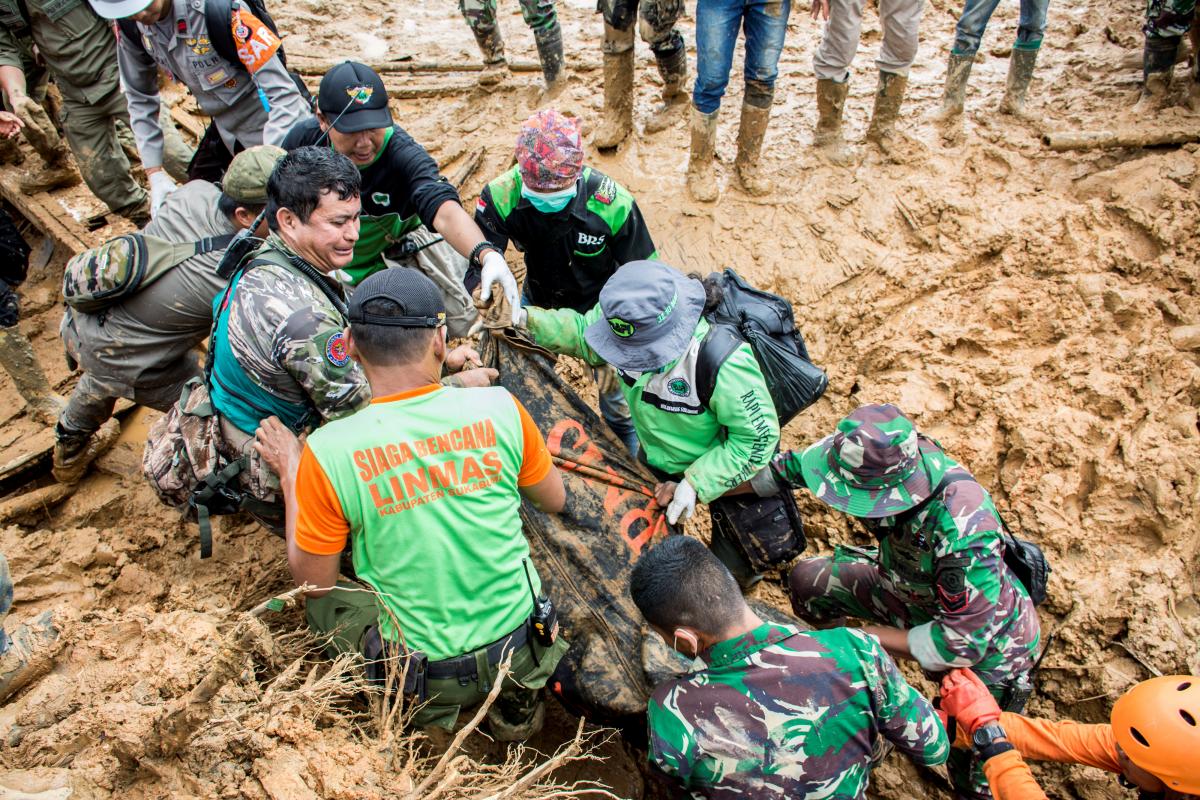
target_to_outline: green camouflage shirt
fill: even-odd
[[[837,799],[864,798],[880,735],[923,766],[944,763],[950,751],[946,733],[929,703],[906,682],[876,639],[855,629],[841,628],[805,633],[791,626],[765,623],[744,635],[718,643],[702,654],[705,667],[683,678],[667,681],[655,689],[648,707],[651,763],[678,780],[696,797],[720,798],[777,797]]]

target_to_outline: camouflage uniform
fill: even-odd
[[[611,39],[606,35],[603,45],[603,53],[623,52],[633,47],[633,24],[636,17],[639,21],[638,30],[642,38],[650,47],[660,61],[684,48],[684,39],[675,24],[684,11],[684,0],[598,0],[598,9],[602,14],[607,25],[619,32],[628,32],[617,40]]]
[[[875,638],[847,628],[804,633],[791,626],[765,623],[747,634],[718,643],[702,654],[703,667],[683,678],[667,681],[655,689],[648,708],[651,762],[681,782],[695,797],[722,798],[767,797],[864,798],[871,770],[885,754],[883,737],[923,766],[944,763],[950,750],[946,733],[929,703],[903,679],[895,664]]]
[[[370,390],[362,370],[345,352],[344,330],[348,323],[344,314],[312,281],[298,274],[286,257],[292,252],[277,234],[270,234],[265,245],[251,257],[260,262],[234,278],[230,290],[214,299],[214,314],[220,314],[225,324],[218,324],[213,339],[213,362],[210,386],[214,409],[220,414],[223,440],[219,447],[228,459],[248,455],[251,467],[239,476],[242,486],[256,498],[269,503],[280,502],[277,477],[251,447],[259,421],[275,413],[298,434],[322,421],[348,415],[370,403]],[[327,285],[339,294],[342,289],[330,280]]]
[[[554,0],[518,0],[523,19],[533,32],[547,83],[553,83],[560,71],[562,62],[562,35],[556,12]],[[459,8],[471,29],[484,56],[485,65],[499,65],[505,62],[504,45],[496,20],[497,0],[459,0]]]
[[[959,478],[911,514],[896,518],[915,504],[902,484],[880,493],[869,511],[853,508],[851,496],[841,493],[836,473],[829,472],[821,442],[799,456],[789,451],[776,457],[775,467],[793,486],[822,484],[817,494],[823,502],[862,517],[879,541],[879,548],[836,547],[834,557],[806,559],[795,567],[789,580],[795,612],[811,620],[826,621],[848,615],[906,629],[912,655],[931,676],[956,667],[971,666],[1007,710],[1020,711],[1031,687],[1030,673],[1036,660],[1041,632],[1036,612],[1026,590],[1005,565],[1001,521],[987,491],[933,441],[921,438],[917,447],[932,486],[944,478]],[[990,798],[986,780],[969,750],[956,750],[950,757],[950,773],[961,796]],[[868,418],[862,409],[854,413],[859,423]],[[918,440],[906,418],[913,440]]]
[[[121,122],[128,126],[130,118],[118,79],[116,40],[110,27],[93,12],[86,0],[26,0],[32,37],[62,95],[63,101],[61,120],[68,141],[87,186],[116,213],[139,220],[144,219],[147,192],[132,178],[130,163],[118,139],[116,123]],[[22,19],[17,0],[0,0],[0,65],[23,68],[15,20]]]
[[[1146,36],[1159,38],[1180,37],[1188,33],[1193,22],[1195,10],[1195,0],[1147,0],[1146,13],[1146,20],[1143,31]]]

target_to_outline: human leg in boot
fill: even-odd
[[[962,130],[962,117],[965,107],[965,94],[974,61],[974,55],[961,55],[952,51],[948,60],[945,84],[941,106],[933,115],[941,128],[943,138],[952,141],[960,137]]]
[[[50,425],[55,424],[64,405],[63,399],[53,392],[27,338],[14,327],[0,328],[0,365],[9,373],[19,394],[24,398],[32,416],[41,424]]]
[[[628,136],[632,129],[634,59],[634,44],[635,32],[632,19],[625,30],[615,28],[606,22],[603,46],[604,91],[604,105],[603,116],[593,135],[593,144],[600,149],[615,148]]]
[[[690,151],[687,178],[687,187],[690,194],[695,200],[702,202],[714,202],[719,194],[716,177],[715,162],[715,146],[718,110],[707,114],[692,106],[690,132],[691,136]]]
[[[656,52],[655,57],[663,82],[661,101],[646,122],[644,130],[648,133],[655,133],[666,129],[676,121],[684,118],[688,102],[688,96],[685,85],[688,76],[686,47],[681,46],[676,49],[662,53]]]
[[[817,97],[818,119],[813,138],[813,145],[820,155],[833,163],[844,164],[849,160],[842,129],[843,111],[848,91],[848,81],[840,83],[831,79],[817,79]]]
[[[1139,97],[1134,109],[1140,112],[1160,110],[1166,105],[1180,37],[1160,37],[1147,35],[1144,42],[1143,63],[1143,83]]]
[[[563,51],[562,30],[557,18],[553,13],[553,4],[546,0],[539,0],[538,6],[549,5],[552,17],[552,23],[546,27],[534,27],[534,34],[546,90],[549,94],[553,92],[560,86],[564,56]],[[527,4],[523,2],[522,6],[523,10]]]
[[[760,165],[761,149],[768,125],[773,97],[773,87],[767,87],[755,81],[747,80],[738,133],[738,149],[735,161],[735,169],[742,187],[747,194],[758,196],[769,194],[774,188],[773,183],[761,174]]]
[[[478,80],[480,86],[493,86],[504,80],[509,73],[504,51],[504,43],[496,22],[496,0],[460,0],[459,8],[471,29],[483,56],[484,68]]]
[[[119,86],[114,86],[111,92],[93,104],[64,96],[63,121],[65,134],[88,188],[113,211],[124,214],[148,200],[148,194],[133,177],[131,166],[117,135],[117,122],[128,122],[128,112],[124,96]]]
[[[866,134],[866,140],[875,145],[895,163],[902,163],[918,154],[916,142],[895,129],[895,124],[902,106],[907,84],[907,76],[880,71],[872,118]]]
[[[111,448],[120,436],[120,425],[116,419],[109,419],[93,434],[80,433],[64,428],[61,422],[55,428],[56,441],[54,446],[52,474],[59,483],[70,485],[80,482],[92,463]]]
[[[1026,94],[1033,75],[1039,50],[1014,47],[1011,53],[1006,85],[1006,91],[1000,106],[1001,112],[1022,118],[1029,118],[1026,109]]]

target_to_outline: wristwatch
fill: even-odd
[[[1002,726],[995,721],[978,727],[972,736],[973,747],[981,762],[986,761],[999,754],[1014,749],[1013,745],[1006,740],[1006,733]]]

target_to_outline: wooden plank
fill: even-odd
[[[95,237],[81,224],[54,203],[47,194],[27,195],[20,190],[18,174],[14,170],[7,168],[0,172],[0,191],[5,199],[55,243],[56,247],[60,247],[71,253],[78,253],[93,246],[92,241]]]

